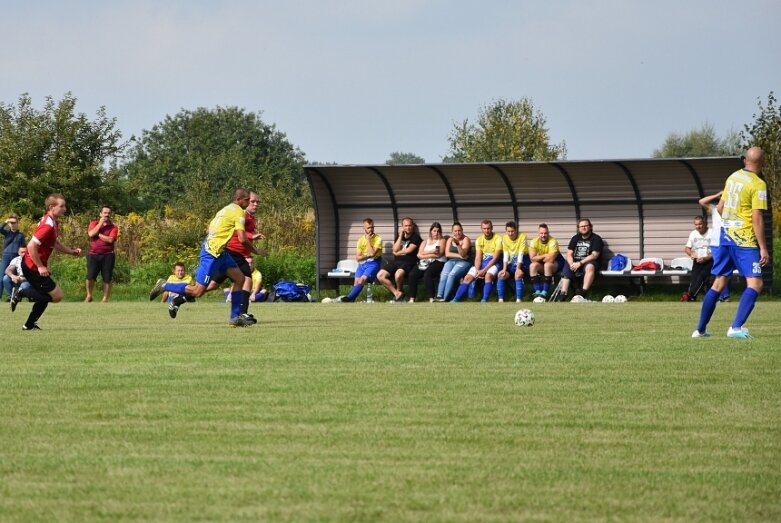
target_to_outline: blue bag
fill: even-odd
[[[310,287],[306,284],[289,281],[280,281],[273,286],[274,290],[275,300],[280,300],[288,302],[306,302],[310,301],[309,295]]]
[[[628,258],[621,254],[615,254],[611,259],[609,263],[609,267],[608,267],[610,271],[624,271],[627,267],[628,262]]]

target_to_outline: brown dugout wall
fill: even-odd
[[[667,262],[681,255],[695,215],[704,213],[697,203],[700,197],[720,191],[727,176],[742,165],[738,157],[723,158],[661,159],[508,163],[341,166],[306,166],[305,171],[314,203],[316,218],[316,250],[317,290],[335,286],[325,276],[339,260],[354,257],[355,244],[362,231],[362,219],[372,217],[388,253],[403,216],[413,217],[424,238],[432,221],[439,221],[447,235],[454,220],[461,222],[467,235],[474,240],[480,233],[480,221],[491,218],[496,232],[503,233],[504,223],[510,220],[518,221],[520,231],[534,238],[539,223],[545,222],[565,249],[576,228],[577,218],[588,216],[607,247],[602,259],[603,268],[613,253],[622,253],[634,260],[652,256],[661,257]],[[772,253],[771,215],[768,211],[765,216],[767,240]],[[767,283],[773,280],[770,266],[765,275]]]

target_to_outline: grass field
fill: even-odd
[[[244,330],[227,327],[227,306],[215,303],[186,304],[175,321],[160,303],[116,302],[108,304],[63,303],[50,306],[37,333],[19,330],[30,306],[23,302],[15,314],[0,310],[0,521],[107,521],[128,520],[205,521],[565,521],[588,520],[645,521],[781,521],[781,302],[759,302],[748,325],[756,340],[730,340],[724,336],[737,304],[720,304],[711,326],[712,339],[691,339],[700,304],[663,303],[593,304],[526,304],[538,317],[534,328],[516,328],[512,322],[516,304],[260,304],[253,309],[261,324]]]

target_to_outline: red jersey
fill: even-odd
[[[58,238],[58,224],[55,218],[46,213],[41,219],[35,230],[31,241],[35,242],[38,247],[38,254],[44,266],[48,266],[48,259],[53,251]],[[24,262],[28,268],[33,271],[37,271],[37,268],[28,251],[24,258]]]
[[[89,255],[97,255],[110,253],[114,252],[114,242],[110,243],[106,242],[99,237],[100,234],[112,237],[115,241],[118,236],[118,227],[111,222],[107,222],[98,232],[99,235],[94,237],[90,237],[90,242]],[[89,225],[88,230],[93,229],[99,222],[99,220],[92,220]]]
[[[252,253],[247,249],[245,245],[240,242],[236,233],[234,233],[227,244],[226,248],[231,251],[240,254],[246,258],[251,257]],[[247,238],[251,241],[254,235],[256,224],[254,217],[251,213],[245,211],[245,231]]]

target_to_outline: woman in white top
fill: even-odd
[[[418,250],[418,263],[410,272],[407,283],[410,297],[409,302],[414,302],[416,298],[418,282],[421,277],[423,277],[429,301],[433,302],[436,295],[436,282],[442,271],[446,260],[445,255],[445,240],[442,234],[442,228],[440,222],[435,222],[431,225],[428,237]]]

